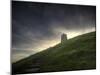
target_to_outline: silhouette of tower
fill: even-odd
[[[65,35],[64,32],[61,36],[61,43],[65,42],[67,39],[66,33]]]

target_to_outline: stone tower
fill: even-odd
[[[61,43],[65,42],[67,39],[66,33],[65,35],[64,32],[61,36]]]

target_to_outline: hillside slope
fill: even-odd
[[[23,73],[21,74],[26,73],[33,73],[46,72],[63,71],[80,70],[91,69],[95,69],[96,67],[96,32],[93,32],[89,33],[82,35],[79,36],[68,40],[63,43],[61,43],[53,47],[47,49],[34,55],[32,55],[29,57],[12,64],[12,73],[14,74]]]

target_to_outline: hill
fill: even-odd
[[[19,74],[32,73],[49,72],[64,71],[81,70],[95,69],[96,67],[96,32],[92,32],[90,33],[84,34],[71,39],[67,40],[63,43],[60,43],[53,47],[51,47],[43,51],[36,54],[30,56],[17,62],[12,64],[12,73],[15,74]]]

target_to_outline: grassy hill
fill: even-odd
[[[95,69],[96,67],[96,32],[93,32],[89,33],[82,35],[76,37],[68,40],[63,43],[60,43],[53,47],[51,47],[45,50],[34,55],[32,55],[27,58],[21,60],[17,62],[12,64],[12,73],[14,74],[23,73],[21,74],[26,73],[32,73],[47,72],[64,71],[80,70]]]

